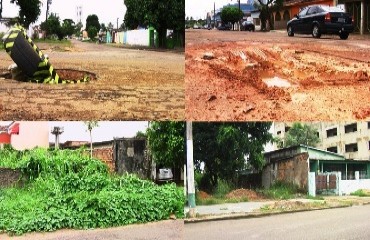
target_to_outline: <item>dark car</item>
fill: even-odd
[[[250,21],[249,20],[242,22],[241,29],[241,30],[246,31],[255,31],[255,26],[253,22],[254,21]]]
[[[231,30],[232,29],[232,25],[230,24],[223,24],[220,26],[216,28],[219,30]]]
[[[300,11],[292,20],[288,21],[287,26],[287,30],[288,36],[294,36],[295,33],[306,34],[312,34],[312,36],[316,38],[320,38],[322,34],[335,34],[339,35],[341,39],[347,39],[350,33],[352,33],[354,29],[353,22],[353,18],[347,13],[337,7],[322,6],[316,5],[312,5],[314,6],[309,6]]]

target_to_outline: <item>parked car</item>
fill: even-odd
[[[333,7],[316,5],[312,5],[305,8],[298,13],[292,20],[288,21],[287,26],[287,30],[288,36],[294,36],[295,33],[306,34],[312,34],[312,36],[316,38],[320,38],[322,34],[336,34],[340,36],[340,38],[344,40],[348,38],[349,34],[354,31],[353,18],[347,13],[346,13],[341,9],[337,7]]]
[[[216,28],[219,30],[231,30],[232,29],[232,25],[230,24],[223,24],[220,26]]]
[[[255,27],[254,22],[250,20],[245,20],[247,21],[243,21],[241,26],[241,30],[244,31],[255,31]]]

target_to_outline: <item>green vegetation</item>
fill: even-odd
[[[310,146],[315,147],[320,141],[320,139],[317,134],[317,129],[314,128],[310,125],[297,122],[298,123],[293,123],[292,127],[288,130],[284,138],[285,139],[278,139],[276,140],[278,144],[279,148],[286,147],[295,146],[301,144]]]
[[[17,151],[7,148],[0,151],[0,167],[19,168],[28,180],[23,188],[9,188],[1,190],[0,199],[0,232],[17,235],[32,231],[51,231],[63,228],[71,228],[82,229],[108,227],[167,219],[172,213],[179,217],[183,217],[183,209],[184,203],[183,190],[172,184],[158,186],[149,181],[142,180],[132,175],[120,176],[110,175],[107,166],[98,160],[91,159],[84,149],[75,151],[69,150],[49,150],[38,148],[27,151]]]
[[[370,197],[370,191],[368,190],[366,190],[360,189],[352,193],[350,194],[354,196],[365,197]]]
[[[277,181],[268,189],[264,189],[260,190],[261,194],[262,194],[267,197],[265,198],[274,199],[290,199],[295,197],[297,195],[296,194],[300,192],[298,186],[295,185],[295,184],[283,182],[284,181]]]
[[[22,26],[23,26],[27,29],[32,23],[36,22],[41,12],[41,8],[42,2],[39,0],[10,0],[10,2],[19,6],[19,15],[18,13],[19,18],[18,19]]]
[[[237,8],[235,7],[227,6],[229,7],[224,7],[221,12],[221,16],[220,16],[223,23],[230,23],[234,24],[240,20],[243,16],[243,12]]]
[[[62,39],[64,40],[48,39],[34,39],[33,42],[36,43],[43,43],[57,46],[68,47],[72,47],[72,44],[70,40]]]
[[[246,202],[250,201],[246,197],[240,198],[230,198],[211,196],[211,197],[203,199],[196,197],[196,204],[199,205],[211,205],[229,203],[233,203]]]

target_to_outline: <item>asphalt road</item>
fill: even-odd
[[[370,223],[369,219],[370,205],[333,209],[277,215],[268,217],[232,220],[228,220],[211,222],[193,223],[185,224],[184,235],[186,240],[193,240],[197,239],[206,240],[230,239],[234,240],[257,239],[269,240],[268,239],[284,240],[293,239],[313,239],[317,240],[326,239],[370,239]]]
[[[166,221],[156,222],[144,224],[139,224],[120,227],[103,229],[85,230],[60,230],[48,233],[32,233],[17,237],[10,237],[4,234],[0,234],[0,240],[8,240],[12,239],[17,240],[183,240],[183,220],[168,220]]]

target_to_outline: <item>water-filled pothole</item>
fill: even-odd
[[[276,76],[275,77],[269,78],[263,78],[262,81],[269,87],[283,87],[281,88],[287,87],[291,87],[291,83],[287,80]]]
[[[72,81],[74,82],[87,80],[88,81],[95,80],[97,79],[97,75],[95,73],[87,71],[71,69],[55,69],[60,78],[60,79],[65,80]],[[0,79],[2,78],[7,79],[20,80],[16,78],[14,78],[14,74],[12,77],[12,74],[10,70],[0,69]]]

